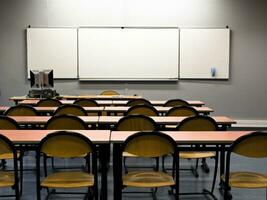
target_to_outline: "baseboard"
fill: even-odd
[[[261,128],[265,128],[266,127],[267,129],[267,120],[243,120],[239,119],[241,120],[236,120],[237,122],[237,124],[234,124],[233,127],[250,127],[257,128],[257,127]]]

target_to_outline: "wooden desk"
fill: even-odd
[[[77,95],[79,96],[75,95],[60,95],[59,98],[66,99],[76,100],[77,99],[88,98],[98,100],[127,100],[138,99],[142,98],[141,96],[129,95]]]
[[[36,112],[43,113],[52,113],[59,107],[36,107],[34,108],[38,111]],[[82,107],[89,113],[99,113],[99,116],[101,112],[104,111],[104,107],[102,106],[98,106],[100,107]],[[7,106],[0,106],[0,113],[4,113],[9,107]]]
[[[179,144],[200,144],[207,145],[202,149],[207,151],[208,147],[206,146],[215,144],[219,147],[231,144],[234,141],[241,136],[245,135],[253,131],[210,131],[196,132],[174,131],[170,132],[166,131],[162,132],[168,135],[173,138],[178,145],[178,150],[182,150],[179,148]],[[110,140],[113,145],[113,166],[114,188],[114,199],[118,200],[122,199],[120,192],[121,183],[122,177],[122,154],[120,146],[126,139],[128,137],[137,132],[129,131],[112,131]],[[220,163],[224,171],[224,156]],[[224,147],[221,151],[225,151]],[[179,173],[179,169],[175,172]],[[179,196],[179,191],[177,191],[177,192]],[[221,174],[225,172],[223,171]],[[178,182],[179,185],[179,179]]]
[[[178,125],[182,120],[186,118],[187,117],[182,117],[164,116],[151,116],[151,117],[157,124],[164,125]],[[236,123],[236,121],[228,117],[224,116],[211,116],[217,123],[219,126],[220,124],[225,131],[228,126],[230,126]],[[98,124],[114,125],[115,124],[124,116],[100,116],[99,119]]]
[[[47,121],[52,117],[50,116],[9,116],[13,119],[19,124],[22,125],[43,125],[47,123]],[[99,120],[99,116],[78,116],[87,124],[97,124]]]
[[[29,105],[37,106],[35,105],[41,100],[37,99],[25,99],[27,100],[23,100],[19,102],[18,103],[18,104]],[[95,101],[99,104],[99,106],[111,105],[112,104],[112,100],[99,100]],[[73,104],[74,102],[74,100],[61,100],[59,101],[63,104]]]
[[[196,100],[186,100],[189,104],[191,106],[203,106],[204,104],[204,102]],[[166,100],[150,100],[151,104],[155,106],[163,106],[166,102]],[[124,106],[126,105],[128,101],[124,100],[118,101],[120,100],[113,100],[112,104],[116,106]]]
[[[124,106],[105,106],[104,111],[107,111],[108,114],[113,113],[126,113],[127,111],[130,107]],[[211,113],[212,111],[213,113],[213,109],[212,109],[208,107],[195,107],[194,105],[193,109],[194,108],[200,113],[207,115]],[[168,112],[172,107],[156,106],[154,106],[159,113],[164,114]]]
[[[70,130],[76,132],[77,132],[85,136],[90,139],[93,143],[97,144],[99,148],[99,160],[101,164],[100,166],[101,168],[101,199],[106,200],[107,200],[107,167],[108,153],[110,152],[109,149],[110,131],[108,130]],[[59,130],[4,130],[0,130],[0,134],[1,134],[7,137],[13,142],[16,144],[22,144],[25,149],[25,144],[30,144],[35,145],[39,143],[46,135],[53,132],[57,131]],[[31,148],[33,148],[32,145]]]

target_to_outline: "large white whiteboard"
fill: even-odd
[[[78,30],[79,42],[79,78],[82,80],[178,80],[179,49],[179,33],[178,28],[97,28],[81,28]]]
[[[37,70],[54,69],[54,78],[77,78],[77,28],[27,28],[27,64],[28,78],[29,76],[29,70]]]
[[[180,29],[180,78],[191,79],[229,79],[229,71],[230,37],[230,29]],[[212,76],[212,68],[214,68],[216,73]]]

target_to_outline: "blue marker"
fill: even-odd
[[[214,77],[216,76],[216,68],[215,67],[211,67],[211,76]]]

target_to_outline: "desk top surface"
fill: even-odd
[[[156,123],[167,124],[175,124],[179,123],[184,119],[188,117],[184,117],[166,116],[151,116],[151,117]],[[118,122],[123,116],[100,116],[99,119],[99,123],[102,124],[106,124],[104,123],[110,124],[114,124]],[[226,116],[211,116],[217,123],[222,125],[223,124],[229,124],[229,125],[237,123],[236,122],[236,121]]]
[[[0,130],[0,134],[1,134],[9,138],[12,142],[17,143],[37,143],[43,138],[50,133],[52,133],[59,130]],[[77,132],[85,136],[90,139],[93,143],[108,143],[110,139],[110,130],[70,130],[73,132]]]
[[[172,137],[177,143],[182,144],[186,144],[191,143],[198,144],[230,144],[238,138],[242,136],[250,133],[254,131],[162,131],[162,132]],[[121,143],[125,141],[127,137],[131,136],[133,134],[137,132],[135,131],[112,131],[111,134],[111,142],[116,143]]]

